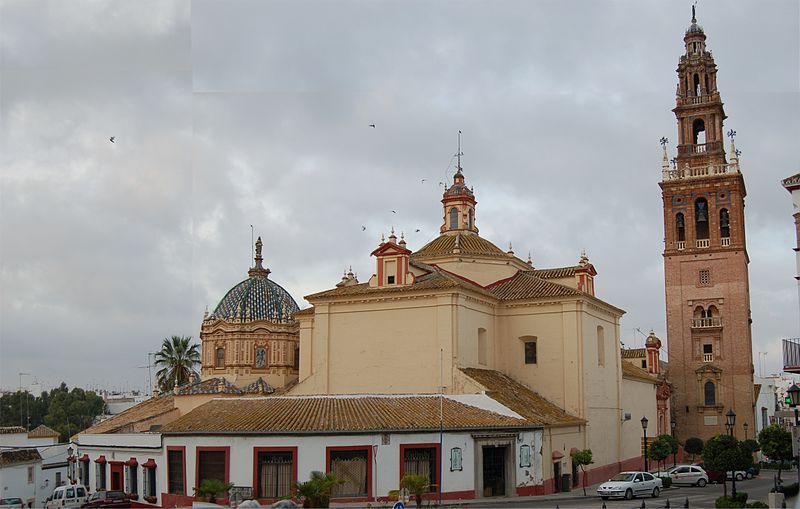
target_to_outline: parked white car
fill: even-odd
[[[690,465],[679,465],[667,472],[667,476],[671,478],[674,484],[688,484],[703,487],[707,485],[709,481],[708,475],[702,467]]]
[[[52,495],[48,497],[45,506],[46,509],[57,508],[78,508],[87,501],[88,495],[86,488],[82,485],[68,485],[66,486],[60,486],[55,488]]]
[[[599,486],[597,491],[599,496],[604,500],[613,497],[623,497],[627,499],[642,495],[647,496],[658,497],[663,487],[663,483],[661,479],[655,477],[648,472],[630,471],[628,472],[621,472]]]

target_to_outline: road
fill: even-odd
[[[703,488],[687,486],[675,487],[664,490],[659,498],[637,498],[633,500],[612,499],[605,502],[607,508],[640,509],[643,501],[646,508],[664,508],[668,500],[671,508],[682,508],[688,497],[689,508],[713,508],[715,500],[723,494],[723,486],[716,484],[710,484]],[[541,502],[532,497],[521,502],[508,499],[501,504],[502,507],[535,508],[552,508],[557,506],[561,508],[601,508],[604,502],[596,494],[596,487],[587,488],[587,497],[578,499],[571,497],[542,497]],[[762,475],[753,479],[737,482],[737,492],[748,492],[748,502],[758,500],[766,503],[769,491],[773,486],[773,472],[765,471]],[[495,509],[500,506],[496,503],[482,505],[478,500],[469,506],[475,508]],[[786,507],[794,507],[794,499],[789,499]],[[580,495],[583,491],[579,488],[571,495]],[[784,482],[792,482],[791,477],[784,476]],[[731,491],[731,483],[727,482],[727,486],[729,495]]]

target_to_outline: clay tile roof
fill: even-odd
[[[622,362],[622,370],[623,378],[633,379],[652,383],[656,385],[660,383],[658,378],[652,375],[645,370],[636,366],[629,362]]]
[[[571,277],[575,275],[575,271],[581,266],[568,266],[570,267],[565,267],[541,269],[535,269],[530,271],[533,275],[542,279],[551,279]]]
[[[308,315],[312,315],[316,312],[313,306],[310,307],[306,308],[298,311],[294,313],[294,317]]]
[[[39,461],[42,459],[37,449],[33,448],[31,449],[16,449],[0,451],[0,466],[6,466],[34,461]]]
[[[646,348],[637,348],[633,349],[621,349],[621,356],[623,359],[630,358],[646,358],[647,354]]]
[[[456,239],[458,238],[460,254],[463,256],[475,256],[497,258],[510,258],[507,253],[489,241],[476,234],[470,233],[459,233],[455,235],[441,235],[430,242],[411,255],[411,260],[418,260],[429,258],[452,255],[455,248]]]
[[[800,187],[800,173],[791,176],[786,178],[782,180],[782,185],[786,188],[790,190],[793,188]]]
[[[530,271],[521,271],[511,278],[496,285],[490,288],[491,293],[497,297],[504,300],[516,300],[546,297],[579,296],[577,295],[584,295],[576,289],[563,285],[542,279],[538,277]]]
[[[160,430],[165,434],[199,433],[276,434],[299,433],[341,433],[410,430],[424,430],[433,431],[439,429],[439,397],[435,395],[352,396],[299,396],[279,397],[214,399],[166,425]],[[446,430],[465,429],[528,428],[532,425],[525,419],[504,415],[444,397],[442,401],[443,407],[443,425]]]
[[[10,426],[8,427],[0,427],[0,434],[10,434],[23,433],[27,433],[27,431],[24,427],[18,426]]]
[[[115,433],[121,430],[139,422],[151,419],[160,415],[168,413],[174,409],[174,397],[171,393],[159,396],[156,396],[134,406],[81,432],[83,434],[98,434]]]
[[[42,424],[37,427],[29,432],[28,433],[28,438],[43,438],[58,437],[61,435],[56,431],[43,424]]]
[[[462,287],[489,294],[480,287],[470,284],[455,277],[447,275],[438,271],[431,274],[425,275],[419,278],[413,285],[395,286],[389,286],[377,288],[370,288],[367,282],[351,286],[346,286],[335,288],[329,290],[306,296],[306,300],[322,298],[342,296],[365,295],[376,295],[390,293],[401,293],[415,291],[425,291],[447,289]]]
[[[558,426],[582,424],[587,421],[570,414],[557,405],[551,402],[519,382],[497,371],[472,368],[459,368],[462,372],[487,389],[487,395],[498,402],[526,418],[530,423],[541,426]]]

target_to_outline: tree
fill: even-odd
[[[672,453],[673,447],[673,438],[668,435],[659,435],[648,447],[648,458],[657,461],[658,465],[658,470],[661,471],[662,462]]]
[[[330,473],[325,474],[319,471],[312,471],[308,481],[301,483],[295,483],[294,490],[297,497],[303,498],[304,502],[304,507],[325,508],[329,507],[330,498],[333,487],[337,484],[341,484],[345,481],[340,480],[334,475]]]
[[[592,453],[591,449],[587,449],[578,451],[572,454],[572,460],[573,464],[579,466],[583,474],[583,484],[582,482],[584,496],[586,496],[586,472],[584,467],[593,463]]]
[[[67,441],[73,435],[87,428],[92,425],[95,417],[103,413],[105,409],[105,401],[93,391],[85,391],[79,387],[69,390],[64,382],[59,388],[50,391],[49,402],[47,413],[44,419],[44,423],[59,433],[61,441]]]
[[[691,437],[686,440],[684,447],[685,452],[692,455],[692,463],[695,459],[695,455],[703,453],[704,447],[704,443],[702,439],[695,437]]]
[[[173,336],[169,339],[164,338],[161,350],[155,354],[155,367],[160,368],[156,373],[159,389],[163,392],[171,391],[176,386],[187,385],[197,374],[196,367],[202,361],[198,348],[198,344],[190,344],[191,336]]]
[[[750,453],[743,444],[732,436],[717,434],[706,442],[703,450],[704,468],[711,470],[715,470],[724,472],[748,469],[752,462],[752,457]],[[724,497],[727,497],[726,474],[723,478]]]
[[[773,424],[762,429],[758,436],[758,441],[761,447],[761,452],[771,460],[780,462],[778,473],[778,479],[781,479],[781,472],[784,462],[792,459],[793,457],[791,433],[777,424]]]
[[[406,474],[401,481],[400,486],[409,490],[409,492],[414,494],[417,508],[421,508],[422,506],[423,495],[430,490],[430,482],[428,476],[413,474]]]

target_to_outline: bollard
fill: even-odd
[[[640,509],[646,509],[646,505],[644,499],[641,504]]]
[[[664,509],[670,509],[670,502],[668,498],[664,507]]]
[[[688,495],[685,499],[684,505],[684,509],[688,509],[689,507]]]
[[[607,509],[605,502],[603,502],[602,507],[602,509]]]

